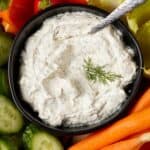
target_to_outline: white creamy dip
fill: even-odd
[[[101,20],[101,17],[85,12],[74,12],[72,13],[64,13],[45,20],[41,28],[28,38],[22,55],[20,73],[20,79],[19,83],[24,100],[30,104],[36,112],[38,112],[40,118],[50,125],[55,126],[63,125],[66,126],[77,126],[93,124],[105,119],[118,110],[123,102],[125,101],[127,96],[123,88],[131,82],[136,73],[136,65],[132,58],[134,54],[132,49],[123,44],[121,32],[111,26],[109,26],[100,31],[95,34],[90,35],[86,34],[94,26]],[[89,56],[95,65],[105,66],[105,71],[110,71],[123,76],[107,84],[89,81],[86,76],[83,66],[84,62]]]

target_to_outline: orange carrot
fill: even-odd
[[[139,100],[135,105],[131,111],[130,113],[132,113],[140,111],[144,109],[145,108],[150,107],[150,88],[148,88],[144,93]]]
[[[150,143],[144,145],[141,143],[142,142],[137,139],[139,138],[130,138],[127,140],[125,140],[114,144],[106,147],[106,148],[101,149],[104,150],[111,149],[113,150],[113,148],[117,150],[117,147],[121,149],[121,150],[128,149],[126,150],[131,149],[129,150],[137,149],[138,146],[139,147],[141,147],[142,144],[143,147],[139,150],[150,150]],[[130,112],[130,113],[134,113],[142,110],[145,108],[149,107],[150,105],[150,88],[148,88],[143,94],[135,105]],[[133,146],[134,147],[135,144],[135,148],[133,148],[129,147],[129,146]],[[120,148],[119,145],[120,145],[124,146]],[[137,144],[137,148],[136,145],[136,143]],[[128,146],[126,146],[127,144]],[[130,143],[132,144],[129,144]]]
[[[142,110],[145,108],[149,107],[150,105],[150,88],[148,88],[139,99],[136,103],[135,105],[130,112],[130,113],[134,113]],[[75,136],[74,139],[74,143],[80,142],[79,141],[84,139],[84,138],[88,136],[82,135],[80,136]],[[150,146],[149,145],[149,150],[150,150]]]
[[[141,133],[131,138],[121,141],[111,145],[105,147],[100,150],[119,150],[117,149],[122,150],[138,150],[146,143],[150,142],[150,132],[145,132],[147,133]]]
[[[18,29],[16,27],[12,22],[10,19],[9,14],[9,9],[2,11],[0,11],[0,19],[2,19],[2,24],[6,32],[9,32],[14,34],[17,33]]]
[[[5,22],[7,21],[2,21],[2,24],[4,28],[5,32],[10,32],[8,33],[16,34],[18,31],[18,29],[12,24]]]
[[[98,150],[108,145],[123,139],[127,137],[135,134],[141,132],[150,128],[150,108],[148,108],[144,110],[136,113],[131,114],[128,116],[120,120],[108,127],[102,130],[96,132],[92,134],[83,140],[76,144],[70,147],[69,150]]]
[[[9,16],[9,11],[7,10],[3,10],[5,11],[0,11],[0,18],[8,22],[10,21]]]

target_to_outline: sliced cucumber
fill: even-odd
[[[31,148],[31,142],[34,135],[35,134],[38,132],[39,132],[39,130],[35,125],[31,124],[27,126],[23,134],[22,139],[24,147],[26,150],[30,150]]]
[[[11,136],[10,138],[5,136],[6,137],[1,137],[0,140],[0,150],[18,150],[19,149],[18,146],[15,145],[14,140],[13,142]]]
[[[9,34],[2,31],[0,31],[0,66],[1,66],[7,63],[10,50],[13,40],[13,39]]]
[[[0,96],[0,133],[3,134],[10,134],[19,132],[23,126],[23,119],[21,114],[20,113],[12,103],[12,102],[9,101],[6,97],[2,96]]]
[[[21,146],[22,142],[21,135],[22,137],[22,133],[18,133],[20,134],[5,135],[2,135],[0,138],[1,139],[5,140],[13,149],[14,150],[18,150]]]
[[[8,80],[7,71],[3,69],[0,69],[0,94],[8,96],[10,95],[10,92]]]
[[[63,148],[60,142],[53,136],[44,132],[40,132],[38,133],[33,136],[31,150],[63,150]]]
[[[0,137],[0,150],[18,150],[18,148],[9,140],[2,137],[1,139]]]
[[[11,148],[9,144],[5,141],[1,139],[0,140],[0,150],[11,150]]]
[[[30,124],[25,130],[23,134],[23,142],[25,149],[30,150],[63,150],[63,148],[61,144],[56,137],[53,136],[49,134],[42,130],[41,130],[34,125],[32,124]]]

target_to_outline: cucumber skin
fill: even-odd
[[[42,138],[46,136],[47,139],[51,140],[52,143],[53,141],[54,146],[53,144],[54,148],[53,146],[54,149],[52,150],[56,149],[54,150],[64,150],[63,146],[62,145],[58,139],[52,135],[47,133],[43,131],[42,133],[42,131],[37,133],[33,136],[32,142],[32,146],[31,150],[37,150],[37,145],[39,144],[35,144],[39,142],[40,144],[39,138],[41,141]],[[39,150],[39,147],[38,148]]]
[[[5,137],[1,137],[0,140],[0,145],[3,144],[6,148],[8,150],[18,150],[18,148],[16,146],[16,144],[15,146],[13,142],[10,141],[12,140],[10,140]],[[3,149],[2,148],[2,150],[3,150]]]
[[[5,147],[5,150],[11,150],[11,149],[10,145],[5,141],[6,140],[0,139],[0,146],[1,144],[0,148],[3,144],[3,147]],[[3,150],[2,148],[1,150]]]
[[[7,71],[3,69],[0,69],[0,94],[4,95],[9,97],[10,95],[10,90],[8,80]]]
[[[0,31],[0,66],[2,66],[7,63],[9,55],[10,50],[13,42],[13,38],[7,33],[2,31]]]
[[[33,148],[32,142],[33,144],[33,140],[37,135],[42,134],[44,134],[48,136],[49,137],[53,137],[51,138],[55,139],[59,146],[60,146],[61,150],[64,150],[63,147],[59,141],[59,139],[57,142],[57,138],[50,134],[49,134],[35,126],[36,125],[30,124],[31,125],[27,126],[23,134],[23,143],[25,150],[32,150],[33,149],[32,146]]]
[[[19,128],[11,131],[7,131],[7,132],[2,130],[1,128],[0,131],[1,136],[2,135],[6,135],[18,133],[23,127],[24,125],[24,121],[22,116],[20,112],[19,111],[12,102],[13,101],[11,101],[6,97],[2,95],[0,95],[0,100],[6,101],[4,102],[7,103],[7,104],[12,106],[13,108],[14,109],[15,109],[18,114],[18,115],[20,118],[19,122],[20,120],[19,124],[20,124]]]
[[[35,134],[39,132],[39,128],[32,124],[31,124],[27,126],[23,134],[22,139],[24,147],[26,150],[31,150],[32,143],[32,139]]]
[[[4,140],[9,142],[13,148],[13,150],[20,150],[20,149],[22,145],[22,140],[21,136],[22,138],[22,133],[20,132],[19,134],[15,134],[7,136],[7,135],[2,136],[1,138],[4,139]],[[22,149],[21,148],[21,150],[22,150]]]
[[[13,141],[12,137],[11,137],[4,136],[0,138],[0,143],[4,144],[8,150],[19,150],[18,144],[17,146],[16,143]]]

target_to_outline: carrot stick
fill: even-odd
[[[131,111],[130,113],[132,113],[140,111],[144,109],[145,108],[149,107],[150,105],[150,88],[148,88],[144,93],[139,100],[135,105]]]
[[[117,149],[122,150],[138,150],[146,143],[150,142],[150,132],[145,132],[147,133],[141,133],[131,138],[121,141],[111,145],[105,147],[100,150],[119,150]]]
[[[145,108],[149,107],[150,105],[150,88],[148,88],[140,98],[138,102],[137,102],[133,108],[130,113],[134,113],[142,110]],[[125,144],[125,146],[128,145],[133,146],[137,144],[140,146],[140,144],[141,143],[142,145],[144,145],[139,141],[138,140],[137,138],[132,138],[130,139],[129,137],[129,140],[125,140],[125,141],[119,142],[115,144],[112,145],[112,147],[111,149],[111,145],[106,147],[107,148],[101,149],[104,150],[110,149],[114,150],[112,148],[114,147],[114,149],[118,146],[120,145],[118,144]],[[148,145],[147,143],[144,147],[139,150],[150,150],[150,143]],[[134,149],[132,148],[128,146],[127,146],[127,150],[129,149],[131,149],[129,150]],[[126,144],[126,141],[128,142],[128,141],[132,143],[131,144],[127,143],[129,144]],[[123,148],[119,148],[121,149],[123,150]],[[134,141],[134,139],[135,140],[135,144]],[[132,142],[133,139],[133,144]],[[139,142],[140,142],[140,143],[139,144],[138,143]],[[137,142],[136,144],[136,142],[136,140]],[[136,149],[138,148],[134,148]]]
[[[148,108],[144,110],[136,113],[131,114],[128,116],[120,120],[108,127],[102,130],[96,132],[92,134],[83,140],[76,144],[70,147],[69,150],[98,150],[108,145],[123,139],[127,137],[135,134],[141,132],[150,128],[150,108]]]
[[[142,110],[145,108],[149,107],[150,105],[150,88],[148,88],[143,94],[140,98],[136,103],[135,105],[130,112],[130,113],[134,113]],[[75,138],[74,143],[80,142],[79,141],[84,139],[84,138],[88,136],[82,135],[80,136],[76,136],[75,135],[74,140]],[[149,145],[149,150],[150,150],[150,146]]]

